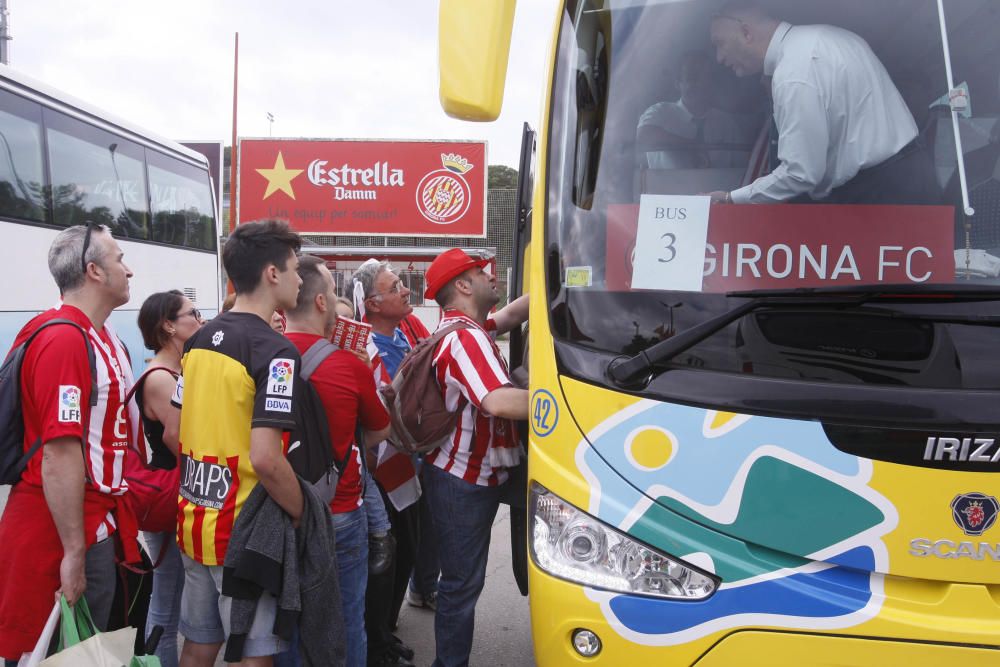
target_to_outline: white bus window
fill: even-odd
[[[215,249],[215,224],[210,186],[206,173],[195,167],[152,151],[147,151],[152,210],[152,240],[175,245],[207,250]]]
[[[62,226],[82,224],[88,220],[108,226],[114,234],[125,238],[148,239],[148,210],[142,148],[125,140],[83,123],[46,109],[45,120],[50,164],[55,224]]]
[[[0,92],[0,215],[16,219],[43,222],[45,217],[41,128],[41,110],[39,106],[20,97],[6,92]]]

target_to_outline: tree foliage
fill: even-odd
[[[489,165],[488,170],[488,188],[493,189],[511,189],[516,188],[517,184],[518,173],[516,169],[503,165]]]

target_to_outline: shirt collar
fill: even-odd
[[[787,34],[793,26],[789,23],[784,21],[779,24],[772,37],[765,55],[763,71],[765,76],[772,76],[783,53],[783,41]]]
[[[97,330],[87,315],[78,307],[66,304],[61,299],[55,304],[54,309],[58,311],[62,317],[73,320],[86,329],[90,329]]]
[[[485,331],[485,329],[477,322],[457,309],[449,309],[444,312],[440,324],[439,322],[438,330],[449,324],[451,320],[462,320],[475,326],[475,327]]]
[[[409,344],[402,330],[398,326],[394,331],[393,336],[391,337],[373,331],[372,334],[377,338],[393,344],[399,347],[405,347],[409,348]]]

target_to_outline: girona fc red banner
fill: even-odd
[[[239,145],[238,180],[238,222],[269,218],[286,219],[299,234],[329,234],[485,237],[487,168],[486,142],[271,139],[241,139]]]
[[[949,283],[955,280],[954,211],[951,206],[899,206],[792,204],[757,204],[749,205],[711,205],[702,270],[702,290],[708,292],[890,283],[896,284]],[[610,205],[607,210],[606,257],[606,283],[610,290],[632,289],[639,205]]]

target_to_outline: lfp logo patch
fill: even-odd
[[[267,394],[281,396],[288,398],[292,397],[292,380],[294,372],[294,360],[290,359],[276,358],[271,361],[269,371]]]
[[[1000,508],[1000,504],[995,497],[976,492],[957,495],[951,503],[954,521],[963,529],[966,535],[979,536],[994,525]]]
[[[59,385],[58,412],[58,421],[65,423],[81,423],[81,392],[80,388],[70,385]]]

